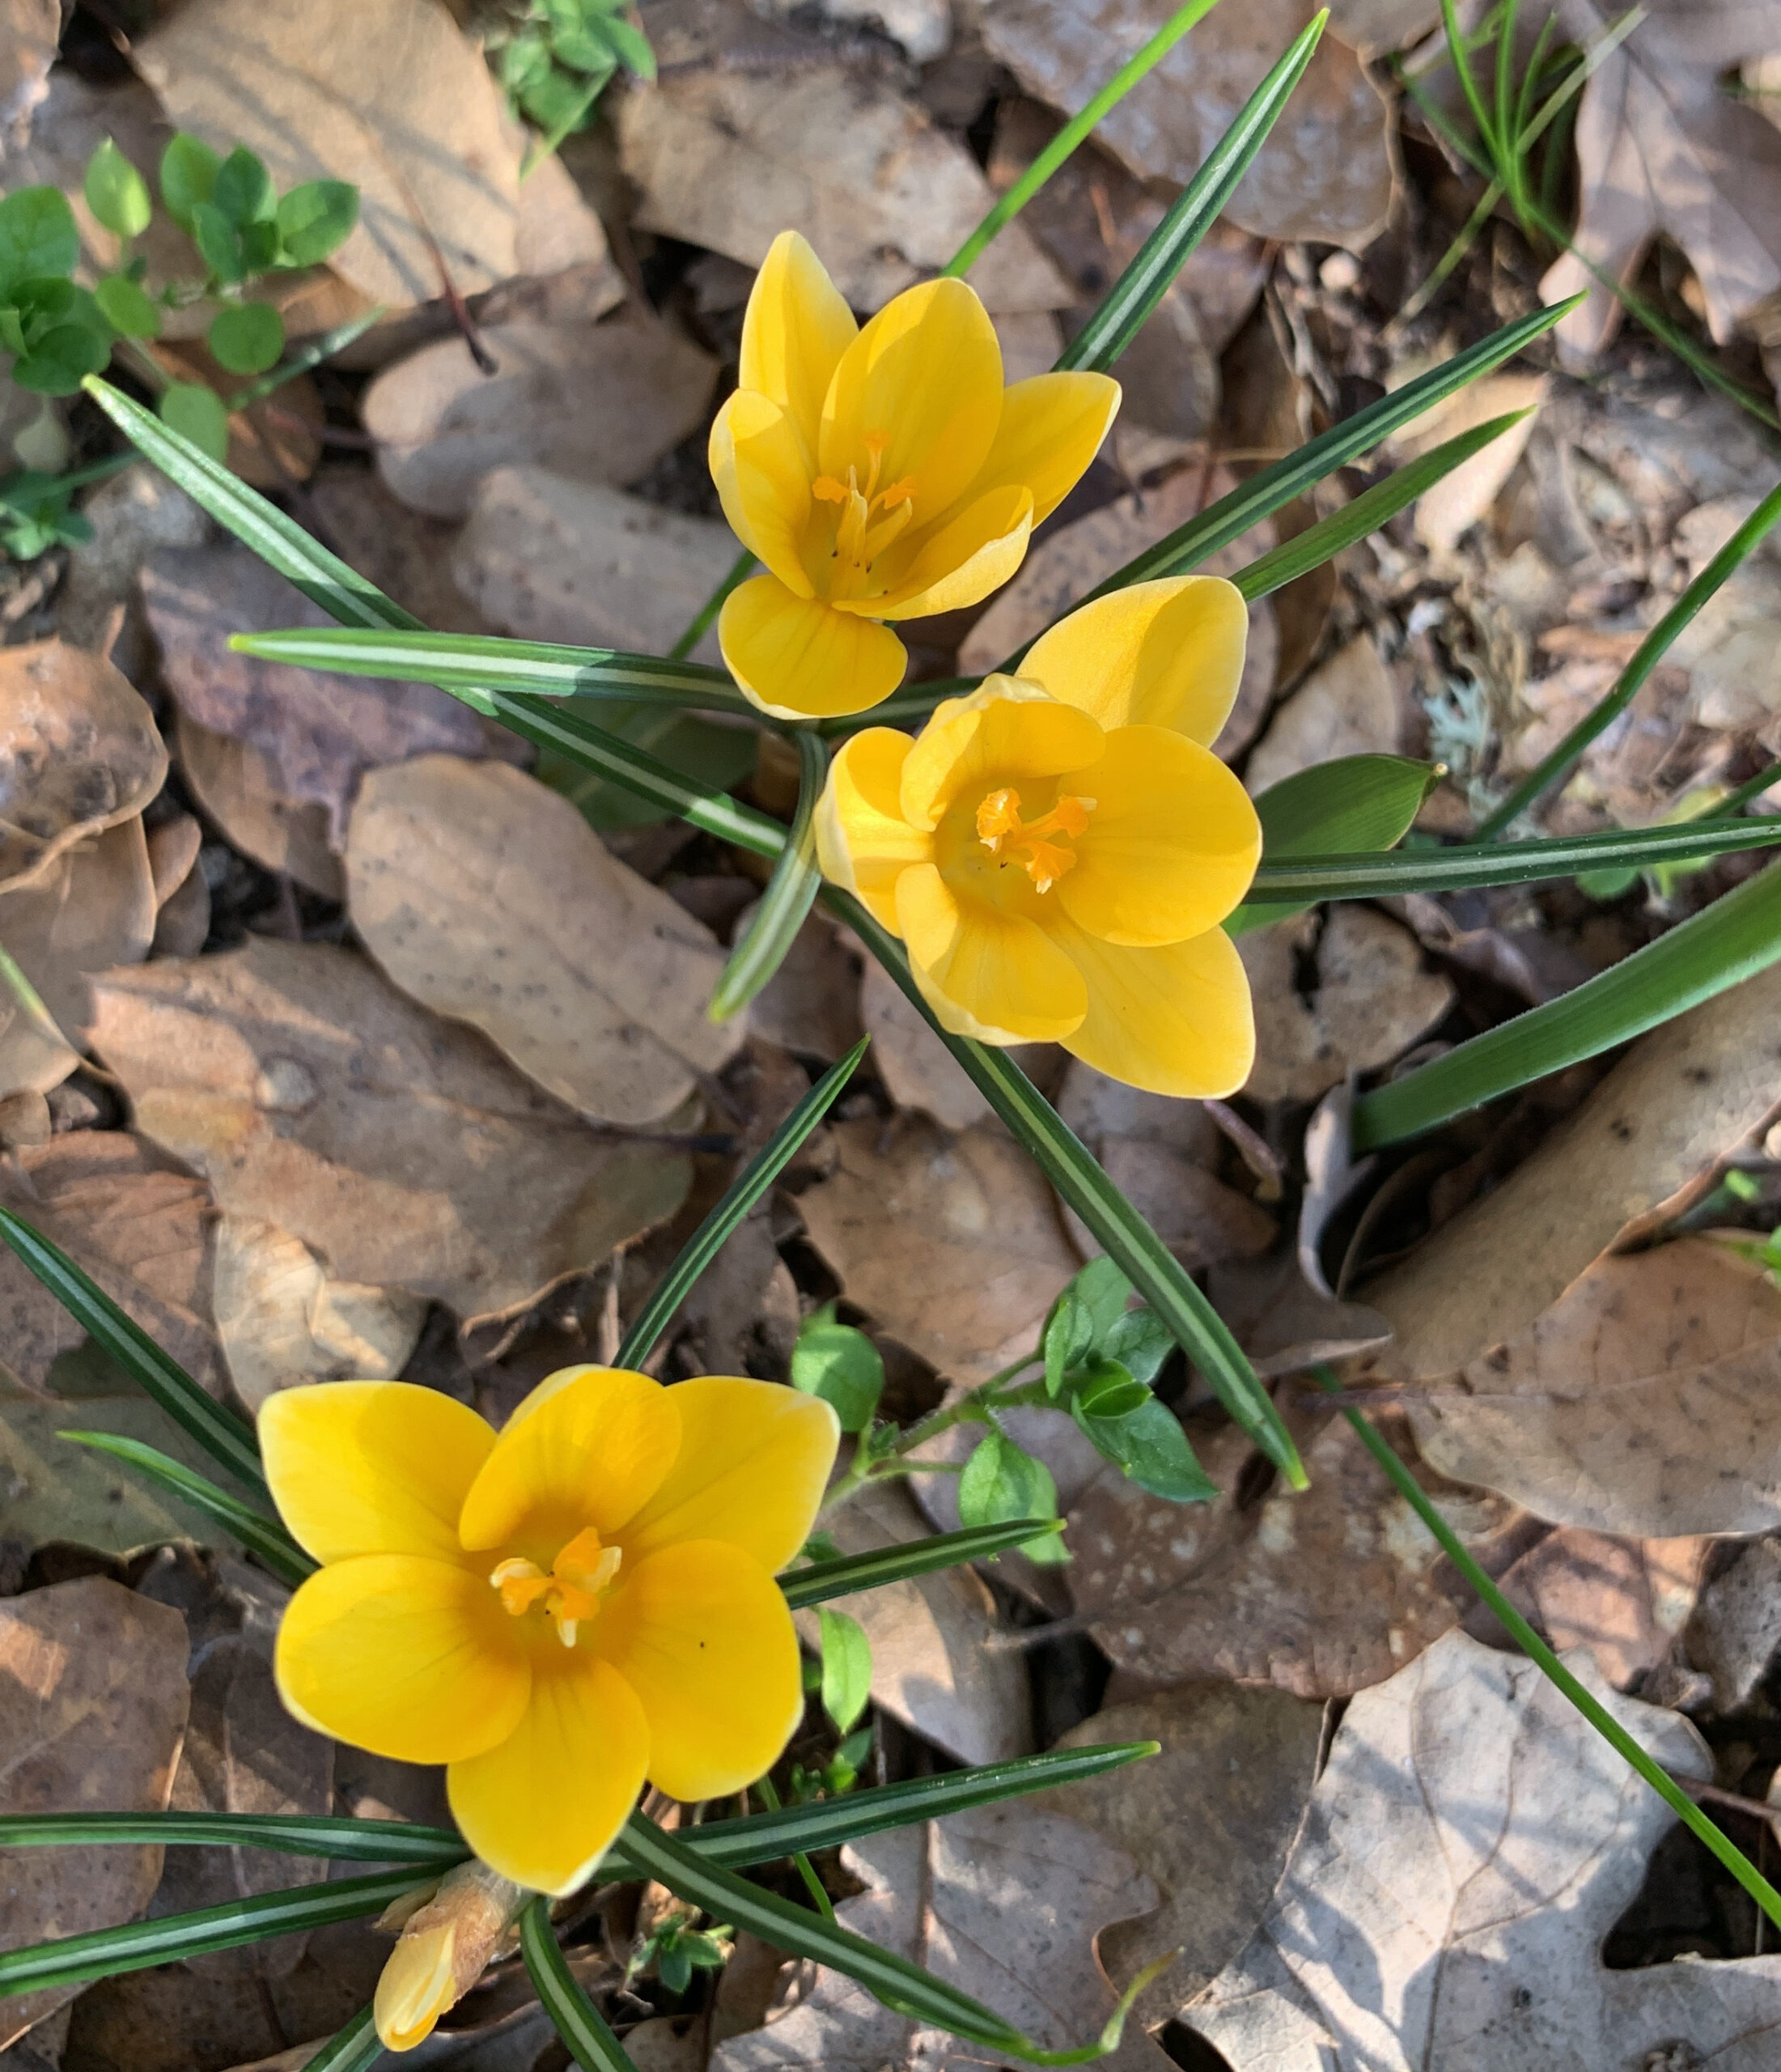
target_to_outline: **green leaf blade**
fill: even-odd
[[[320,1566],[303,1552],[278,1521],[255,1510],[156,1449],[127,1437],[110,1433],[65,1431],[63,1437],[120,1459],[161,1484],[184,1502],[215,1519],[283,1581],[295,1588]]]
[[[1033,1522],[1021,1520],[941,1535],[787,1572],[778,1578],[787,1602],[794,1609],[976,1560],[987,1559],[1020,1546],[1033,1539],[1062,1531],[1061,1522]]]
[[[769,983],[785,959],[812,906],[822,881],[816,853],[815,814],[828,771],[827,750],[813,729],[799,728],[795,737],[800,766],[800,784],[795,813],[786,841],[753,917],[726,962],[708,1008],[710,1021],[720,1024],[732,1018]]]
[[[562,2041],[581,2072],[635,2072],[635,2068],[609,2026],[570,1970],[549,1921],[549,1900],[541,1895],[532,1901],[520,1917],[521,1952],[531,1981]]]

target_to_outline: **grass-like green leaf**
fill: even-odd
[[[415,1867],[358,1879],[296,1887],[234,1900],[209,1908],[94,1931],[0,1952],[0,1998],[45,1987],[70,1985],[192,1958],[210,1952],[379,1913],[421,1882]]]
[[[648,1875],[687,1901],[778,1947],[842,1972],[894,2010],[988,2049],[1028,2057],[1032,2049],[1016,2028],[971,1997],[893,1952],[881,1948],[807,1908],[794,1904],[719,1866],[641,1815],[633,1815],[622,1833],[625,1854]]]
[[[228,643],[236,651],[269,660],[347,675],[425,682],[460,690],[502,690],[540,698],[609,699],[710,711],[759,719],[724,671],[706,665],[609,650],[462,634],[393,629],[372,631],[348,626],[240,632]]]
[[[1310,61],[1329,19],[1327,7],[1309,22],[1264,78],[1183,190],[1056,363],[1057,370],[1106,371],[1126,351],[1183,265],[1221,213],[1273,128]]]
[[[384,2053],[384,2047],[376,2032],[373,2008],[367,2006],[354,2016],[305,2062],[304,2072],[367,2072]]]
[[[239,1501],[203,1476],[153,1447],[127,1437],[100,1432],[66,1431],[61,1437],[113,1456],[163,1485],[187,1504],[214,1518],[244,1546],[257,1555],[273,1573],[295,1588],[320,1566],[299,1547],[281,1523]]]
[[[0,1241],[3,1241],[102,1349],[224,1467],[258,1497],[269,1497],[252,1429],[243,1419],[216,1402],[61,1250],[22,1219],[0,1208]]]
[[[640,1368],[679,1306],[725,1241],[808,1139],[846,1084],[863,1055],[869,1039],[863,1038],[812,1088],[701,1223],[651,1295],[618,1349],[616,1363],[622,1368]]]
[[[602,2015],[575,1978],[565,1959],[550,1922],[548,1899],[541,1895],[532,1901],[520,1917],[521,1952],[531,1981],[562,2041],[582,2072],[635,2072],[635,2068]]]
[[[857,899],[830,886],[824,898],[856,931],[960,1063],[1003,1121],[1148,1301],[1230,1413],[1295,1489],[1307,1486],[1304,1470],[1291,1435],[1232,1333],[1189,1276],[1007,1054],[942,1030],[912,979],[901,946]]]
[[[1568,992],[1461,1044],[1440,1058],[1360,1097],[1354,1107],[1353,1137],[1357,1152],[1410,1138],[1480,1104],[1628,1041],[1752,975],[1781,957],[1781,869],[1769,868],[1640,949]]]
[[[461,1836],[451,1830],[393,1820],[360,1819],[329,1815],[252,1815],[228,1813],[61,1813],[0,1815],[0,1847],[142,1845],[244,1847],[329,1859],[443,1869],[464,1860],[469,1852]]]
[[[1063,1531],[1062,1520],[1035,1521],[1023,1519],[953,1531],[859,1555],[816,1564],[785,1573],[779,1578],[787,1602],[794,1609],[973,1560],[987,1559]]]
[[[1731,1874],[1771,1921],[1781,1926],[1781,1894],[1600,1701],[1575,1677],[1481,1567],[1406,1464],[1358,1408],[1347,1404],[1342,1413],[1385,1474],[1457,1569],[1519,1646],[1592,1727],[1612,1746]],[[1330,1393],[1340,1393],[1340,1384],[1327,1365],[1312,1369],[1321,1386]]]
[[[1627,706],[1681,633],[1781,518],[1781,485],[1778,485],[1753,510],[1645,638],[1612,689],[1479,825],[1478,838],[1486,841],[1507,829],[1571,770],[1588,747]]]
[[[768,983],[783,961],[811,909],[822,881],[816,853],[815,813],[827,775],[828,756],[822,740],[812,729],[802,728],[794,736],[800,763],[800,786],[795,817],[787,839],[753,917],[727,962],[709,1006],[710,1018],[719,1024],[732,1017]]]
[[[1252,601],[1272,592],[1372,534],[1469,459],[1532,414],[1527,409],[1499,416],[1453,437],[1397,469],[1331,514],[1237,571],[1231,580],[1247,601]]]

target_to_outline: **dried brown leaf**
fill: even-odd
[[[893,1098],[901,1107],[922,1110],[948,1130],[961,1131],[986,1119],[991,1112],[988,1103],[927,1021],[876,960],[867,959],[859,981],[859,1014],[863,1029],[872,1038],[871,1059]]]
[[[684,1157],[600,1138],[516,1072],[480,1034],[438,1018],[397,991],[367,960],[331,946],[253,940],[240,951],[110,974],[97,986],[94,1047],[128,1088],[141,1130],[210,1178],[225,1212],[270,1220],[304,1241],[341,1279],[435,1297],[468,1318],[517,1309],[545,1286],[609,1257],[613,1248],[674,1212],[689,1182]]]
[[[259,749],[198,725],[183,714],[177,716],[175,736],[181,772],[196,802],[235,847],[265,868],[330,901],[345,901],[344,864],[329,843],[331,816],[326,805],[293,798],[282,789],[271,761]]]
[[[1397,690],[1371,637],[1363,633],[1318,666],[1279,711],[1245,766],[1245,782],[1253,796],[1313,764],[1363,753],[1396,753],[1401,725]]]
[[[1670,1658],[1675,1642],[1694,1613],[1711,1541],[1698,1535],[1642,1540],[1603,1535],[1584,1528],[1563,1527],[1548,1533],[1495,1578],[1498,1586],[1557,1651],[1589,1648],[1603,1676],[1618,1689],[1626,1690]],[[1481,1603],[1466,1623],[1467,1630],[1493,1644],[1507,1644],[1493,1616]]]

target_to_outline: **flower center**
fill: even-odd
[[[1098,803],[1095,799],[1070,795],[1061,796],[1051,810],[1028,822],[1022,820],[1019,792],[1010,786],[989,792],[977,808],[974,823],[979,839],[997,858],[1020,862],[1041,894],[1046,892],[1079,861],[1074,851],[1051,837],[1079,838],[1087,830],[1088,816]]]
[[[859,485],[857,468],[850,465],[845,485],[832,475],[819,476],[811,486],[816,500],[841,506],[831,556],[836,563],[830,590],[833,596],[857,595],[877,558],[913,520],[914,478],[902,478],[881,489],[877,486],[889,435],[873,431],[864,437],[868,463],[864,486]]]
[[[598,1532],[590,1526],[579,1532],[560,1549],[548,1574],[531,1560],[517,1556],[502,1560],[490,1574],[490,1583],[498,1591],[504,1610],[511,1616],[521,1616],[541,1600],[545,1614],[554,1621],[562,1645],[574,1648],[579,1621],[593,1617],[622,1561],[621,1548],[604,1547]]]

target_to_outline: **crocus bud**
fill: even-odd
[[[401,1923],[401,1935],[380,1979],[373,2002],[376,2032],[386,2049],[398,2053],[413,2049],[430,2034],[438,2020],[469,1990],[512,1935],[513,1925],[531,1896],[524,1887],[499,1876],[479,1861],[472,1861],[450,1871],[419,1906],[400,1901],[384,1918],[387,1926]]]

